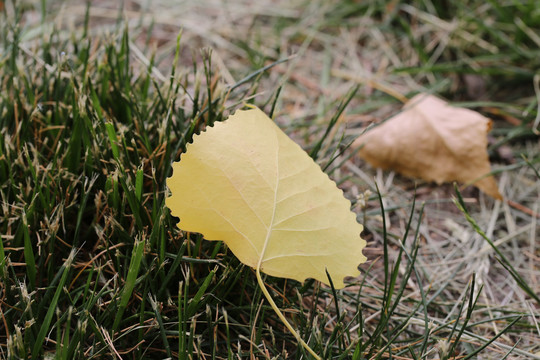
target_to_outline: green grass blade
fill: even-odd
[[[507,333],[510,328],[518,321],[523,317],[519,316],[518,316],[509,324],[502,330],[493,337],[487,342],[474,351],[463,358],[463,360],[467,360],[472,358],[482,351],[486,348],[498,338],[503,335]]]
[[[142,169],[138,169],[136,173],[135,192],[135,196],[138,202],[141,203],[142,199],[143,187],[143,176],[144,174]]]
[[[35,341],[32,351],[32,358],[37,359],[43,349],[43,342],[47,334],[50,330],[50,324],[57,308],[58,301],[66,283],[75,254],[75,250],[72,250],[69,256],[60,269],[58,275],[62,274],[59,282],[57,286],[53,297],[50,303],[45,317],[41,323],[41,326]]]
[[[217,268],[214,268],[206,277],[204,281],[199,288],[195,295],[190,300],[186,310],[187,317],[190,319],[203,304],[201,300],[211,282],[215,275]]]
[[[475,300],[474,293],[475,295],[475,276],[473,276],[470,283],[470,289],[469,300],[467,310],[463,324],[462,324],[458,333],[449,350],[449,354],[452,354],[454,350],[462,336],[472,316],[473,311],[480,294],[480,290]],[[459,318],[456,319],[456,325],[459,320]]]
[[[5,271],[6,261],[7,258],[6,257],[3,244],[3,241],[0,241],[0,278],[2,279],[1,281],[5,283],[6,281],[5,279],[6,275]]]
[[[499,257],[497,260],[503,265],[523,291],[533,299],[540,305],[540,296],[529,286],[525,280],[512,265],[510,261],[498,248],[479,226],[469,213],[466,207],[460,192],[456,184],[454,186],[457,197],[454,202],[458,208],[464,215],[475,231],[486,240]]]
[[[23,223],[22,221],[22,225],[24,240],[24,254],[26,265],[26,271],[30,284],[30,288],[34,290],[36,283],[36,268],[35,259],[29,232],[28,226],[28,222],[26,212],[23,211],[22,217]]]
[[[527,164],[533,171],[538,179],[540,180],[540,172],[534,167],[533,162],[526,158],[524,154],[522,154],[522,157]],[[540,160],[540,156],[539,159],[535,162],[539,162],[537,161]]]
[[[320,138],[315,144],[313,148],[309,154],[314,160],[317,160],[319,152],[321,149],[324,142],[328,137],[331,131],[338,122],[339,119],[345,110],[348,105],[354,97],[359,90],[359,86],[357,85],[349,91],[347,95],[340,103],[335,113],[329,122],[324,133]]]
[[[171,349],[169,343],[167,339],[167,333],[164,326],[162,317],[158,308],[158,305],[155,299],[154,300],[150,294],[148,296],[152,309],[153,310],[160,329],[160,334],[163,341],[164,347],[166,351],[168,359],[172,359],[172,354]]]
[[[118,141],[114,127],[113,123],[107,122],[106,121],[105,126],[107,133],[113,156],[117,161],[120,161],[119,156],[120,158],[120,154],[117,142],[119,142]]]
[[[144,252],[145,242],[144,240],[136,240],[134,246],[132,253],[127,275],[121,297],[117,312],[113,323],[112,332],[115,333],[122,319],[124,312],[131,297],[140,268]]]

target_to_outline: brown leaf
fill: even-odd
[[[392,169],[405,175],[439,183],[454,181],[465,183],[475,181],[474,185],[487,194],[497,199],[502,199],[495,180],[491,175],[485,176],[491,171],[487,150],[487,134],[491,128],[491,120],[472,110],[450,106],[447,102],[429,94],[420,94],[408,101],[402,112],[359,137],[355,142],[356,147],[363,145],[358,154],[373,166],[385,169]]]

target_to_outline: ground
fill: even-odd
[[[253,270],[241,265],[221,243],[203,241],[199,235],[180,232],[163,203],[171,162],[178,160],[191,136],[249,102],[263,108],[309,154],[323,140],[315,160],[343,189],[365,229],[367,263],[361,265],[362,275],[338,292],[310,280],[304,284],[267,277],[265,281],[277,302],[307,342],[322,358],[477,359],[540,359],[539,247],[540,200],[538,119],[540,51],[540,14],[534,2],[490,3],[470,0],[456,4],[421,1],[217,1],[177,2],[156,0],[115,3],[96,1],[89,6],[80,1],[2,2],[0,51],[1,103],[0,191],[4,215],[0,221],[3,244],[0,356],[8,358],[35,358],[43,354],[60,358],[309,358],[275,316],[259,291]],[[461,188],[463,210],[453,184],[437,185],[368,166],[348,144],[372,123],[378,123],[401,111],[402,100],[421,92],[434,93],[457,105],[473,109],[494,120],[488,151],[503,200],[499,202],[471,187]]]

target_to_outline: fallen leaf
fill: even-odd
[[[359,275],[357,265],[367,260],[361,251],[367,243],[359,236],[364,227],[357,223],[355,214],[350,211],[350,205],[336,185],[302,149],[289,138],[260,110],[256,108],[245,111],[238,111],[227,120],[212,127],[194,138],[179,162],[173,164],[173,176],[166,182],[172,195],[165,200],[173,215],[180,218],[179,227],[185,231],[201,233],[206,240],[223,240],[241,262],[256,269],[257,281],[263,293],[280,319],[303,347],[317,360],[321,359],[304,341],[288,321],[273,300],[262,279],[260,271],[270,275],[302,281],[309,277],[328,284],[328,273],[336,289],[344,287],[343,277]]]
[[[244,111],[238,111],[227,120],[216,124],[194,138],[179,162],[173,164],[173,176],[166,181],[172,195],[165,200],[173,215],[180,218],[179,227],[185,231],[201,233],[206,240],[223,240],[241,262],[273,276],[294,279],[300,281],[310,277],[328,284],[327,270],[336,288],[344,287],[343,277],[359,275],[357,265],[367,260],[361,252],[366,243],[360,236],[363,226],[357,223],[355,214],[350,210],[350,202],[313,160],[258,108]]]
[[[356,140],[354,145],[361,147],[358,155],[374,166],[385,169],[392,169],[404,175],[439,183],[457,181],[463,183],[471,183],[487,194],[497,199],[502,199],[495,180],[490,174],[490,166],[487,150],[487,134],[491,128],[491,120],[472,110],[452,106],[433,95],[419,94],[407,102],[402,112],[362,135]]]

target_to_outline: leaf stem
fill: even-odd
[[[287,329],[291,332],[299,343],[317,360],[322,360],[303,340],[297,332],[288,321],[273,300],[261,277],[260,271],[266,250],[271,237],[276,210],[278,192],[279,176],[279,147],[276,153],[276,183],[274,191],[274,206],[271,220],[267,230],[266,236],[256,267],[256,276],[260,288],[273,309]]]
[[[256,275],[258,283],[264,295],[270,304],[272,308],[289,331],[293,334],[296,339],[304,348],[306,350],[317,360],[322,360],[303,340],[298,333],[292,326],[285,317],[273,300],[262,279],[260,272],[260,261],[256,269]]]

